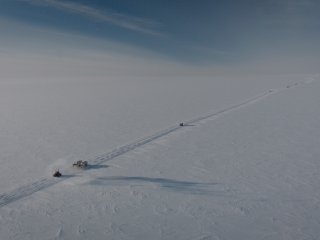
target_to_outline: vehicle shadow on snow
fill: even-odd
[[[72,178],[77,176],[79,175],[73,174],[63,174],[63,176],[62,174],[60,178]]]
[[[108,165],[101,165],[95,164],[97,165],[88,165],[87,169],[91,169],[89,170],[94,169],[102,169],[107,168],[110,166]]]
[[[184,124],[183,127],[190,127],[197,126],[195,124]]]
[[[202,195],[222,195],[226,191],[221,188],[219,183],[205,183],[185,181],[163,178],[154,178],[146,177],[130,176],[132,177],[124,176],[115,176],[111,177],[101,177],[96,179],[89,182],[89,184],[97,185],[112,186],[129,186],[127,185],[136,186],[142,186],[149,183],[156,185],[167,190],[175,192],[179,192],[187,194]]]

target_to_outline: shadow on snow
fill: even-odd
[[[87,169],[89,170],[94,169],[102,169],[107,168],[110,166],[108,165],[101,165],[95,164],[97,165],[88,165]]]
[[[217,183],[205,183],[185,181],[163,178],[140,177],[136,176],[131,177],[123,176],[114,176],[110,177],[101,177],[94,180],[89,183],[94,185],[115,186],[128,186],[129,183],[132,186],[142,186],[147,183],[151,183],[167,190],[175,192],[179,192],[187,194],[202,195],[214,195],[221,194],[226,191],[219,189],[214,189],[214,186],[220,185]]]

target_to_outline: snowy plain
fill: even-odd
[[[263,75],[165,78],[136,78],[53,81],[1,81],[0,157],[0,239],[318,239],[320,234],[319,190],[320,124],[320,80],[318,75]],[[71,168],[72,163],[78,159],[88,160],[92,167],[81,172]],[[52,180],[52,172],[58,168],[67,175],[60,180]],[[179,122],[192,121],[184,127],[178,127]]]

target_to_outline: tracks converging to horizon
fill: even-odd
[[[60,178],[44,177],[38,180],[19,187],[10,191],[0,194],[0,208],[21,199],[31,195],[37,192],[50,187],[65,180],[69,179],[75,176],[73,171],[70,169],[61,169],[64,175]],[[89,164],[94,165],[100,165],[115,158],[158,139],[178,130],[184,127],[178,124],[157,132],[144,138],[138,139],[128,144],[118,147],[113,150],[109,152],[87,160]],[[190,125],[201,122],[203,120],[214,118],[221,116],[225,114],[257,102],[273,94],[295,87],[299,86],[301,84],[308,84],[314,81],[314,78],[309,78],[309,79],[292,84],[282,88],[277,89],[269,90],[258,95],[236,104],[211,113],[206,114],[184,122],[184,125]]]

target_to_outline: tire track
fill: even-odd
[[[0,194],[0,208],[32,194],[52,186],[67,179],[69,179],[75,176],[73,171],[69,169],[62,170],[64,174],[62,178],[44,177],[37,181],[24,185],[13,190],[5,193]],[[175,125],[171,127],[155,133],[155,134],[139,139],[133,142],[117,148],[108,153],[104,154],[98,156],[88,160],[89,163],[93,165],[100,165],[105,162],[108,161],[144,145],[178,130],[184,126]],[[254,103],[280,91],[288,90],[288,88],[282,88],[274,90],[270,90],[254,97],[248,99],[242,102],[228,107],[215,112],[204,115],[190,120],[185,122],[185,124],[194,124],[203,120],[208,119],[213,117],[217,117]],[[297,87],[300,83],[289,86],[292,87]],[[310,78],[308,81],[302,83],[310,83]]]
[[[201,121],[207,119],[218,116],[231,111],[234,110],[238,109],[241,107],[248,106],[246,105],[252,104],[274,93],[280,90],[270,90],[268,91],[263,93],[238,104],[233,105],[229,107],[225,108],[213,113],[210,113],[206,115],[187,121],[186,124],[193,124]]]
[[[43,178],[39,180],[17,188],[9,192],[1,194],[0,197],[0,208],[8,204],[16,201],[20,199],[28,196],[43,189],[47,188],[63,180],[64,179],[45,178]]]

